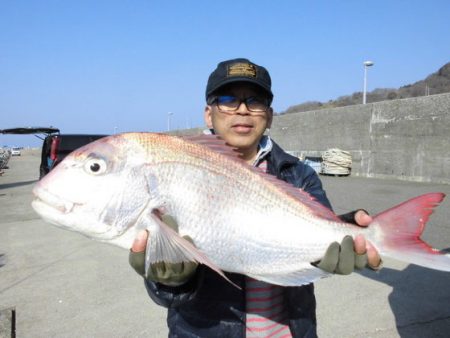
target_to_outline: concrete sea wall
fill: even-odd
[[[352,152],[352,168],[351,175],[370,177],[389,177],[417,181],[443,183],[450,184],[450,93],[436,95],[388,101],[330,109],[304,112],[275,116],[270,133],[272,138],[285,149],[298,156],[320,156],[326,149],[337,148]]]

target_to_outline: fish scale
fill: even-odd
[[[160,182],[160,189],[170,193],[172,204],[180,206],[180,209],[169,207],[169,211],[178,221],[180,235],[187,234],[194,240],[194,244],[201,250],[209,253],[209,258],[216,264],[241,273],[247,272],[256,273],[275,273],[277,269],[294,271],[299,269],[296,261],[306,261],[310,262],[319,260],[330,243],[335,240],[341,240],[346,232],[336,233],[331,239],[326,237],[320,245],[317,236],[303,236],[302,223],[309,224],[307,220],[302,219],[301,209],[298,204],[280,202],[280,192],[271,185],[263,185],[262,179],[251,171],[241,171],[241,179],[232,173],[236,170],[235,162],[228,162],[229,168],[222,168],[223,174],[218,184],[215,173],[221,167],[212,161],[200,168],[196,163],[193,168],[179,160],[160,166],[167,169],[161,171],[158,176],[168,178]],[[187,171],[189,172],[190,186],[196,189],[189,194],[177,191]],[[291,230],[274,233],[272,228],[281,220],[286,221],[285,227]],[[261,202],[248,205],[246,196],[253,196]],[[198,209],[198,205],[205,206],[204,210],[196,215],[191,211]],[[243,251],[249,253],[240,259],[233,260],[229,257],[239,257]],[[207,198],[209,193],[216,197],[213,203]],[[229,254],[226,258],[222,253],[226,248]],[[175,170],[168,167],[178,168],[179,175],[174,174]],[[284,245],[284,250],[278,250],[278,245]],[[200,200],[191,198],[200,196]],[[229,243],[233,243],[231,250]],[[209,149],[203,149],[206,153]],[[330,228],[328,223],[325,227]]]

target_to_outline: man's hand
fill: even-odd
[[[378,253],[371,243],[365,240],[364,235],[359,235],[353,240],[351,236],[345,236],[340,245],[336,242],[330,244],[323,258],[320,262],[314,263],[314,265],[328,272],[333,273],[346,275],[351,273],[356,269],[361,269],[367,266],[373,270],[377,270],[381,268],[381,259]],[[363,210],[357,210],[359,211],[349,213],[339,217],[345,221],[364,227],[368,226],[372,222],[372,218]]]
[[[359,235],[354,239],[354,243],[355,253],[360,255],[367,254],[367,263],[368,267],[374,270],[380,269],[382,264],[382,260],[377,251],[371,243],[367,241],[363,235]],[[367,227],[373,220],[371,216],[367,212],[363,210],[358,210],[355,214],[354,218],[356,225],[363,227]]]
[[[137,235],[134,241],[130,250],[129,257],[129,264],[133,267],[136,272],[142,276],[146,275],[145,274],[145,254],[146,246],[148,238],[148,232],[145,230],[141,230]]]
[[[148,280],[171,286],[178,286],[187,282],[194,274],[198,265],[196,262],[190,262],[172,263],[160,262],[151,264],[145,277],[145,253],[148,237],[149,235],[147,231],[143,230],[139,232],[134,241],[129,254],[129,263],[135,270],[135,271]],[[163,222],[175,229],[177,229],[177,223],[169,216],[162,216]],[[186,236],[183,237],[192,242],[192,240]]]

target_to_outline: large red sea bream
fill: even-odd
[[[312,199],[308,194],[254,168],[238,158],[238,154],[214,136],[201,136],[186,138],[150,133],[125,133],[100,139],[75,151],[39,182],[34,189],[33,207],[46,221],[84,234],[94,239],[129,248],[138,230],[148,228],[150,235],[147,251],[147,267],[151,262],[164,261],[176,262],[195,260],[216,270],[240,273],[271,283],[288,286],[303,285],[328,274],[310,264],[321,259],[330,243],[341,240],[346,235],[364,234],[382,255],[434,269],[450,271],[450,256],[433,249],[419,238],[433,208],[445,198],[443,193],[432,193],[417,197],[377,215],[367,229],[344,223],[331,212]],[[178,223],[178,234],[162,222],[160,218],[163,213],[172,215]],[[183,238],[186,234],[192,238],[194,246]]]

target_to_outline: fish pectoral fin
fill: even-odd
[[[201,251],[197,248],[189,241],[181,236],[168,225],[161,220],[157,212],[152,212],[150,217],[151,219],[151,225],[149,228],[149,238],[147,242],[146,254],[145,271],[147,272],[150,265],[154,263],[160,262],[177,263],[194,261],[200,264],[206,265],[224,278],[232,284],[239,288],[239,287],[229,280],[221,269],[215,264]]]
[[[284,273],[270,274],[247,274],[249,277],[272,284],[284,286],[299,286],[309,284],[321,278],[333,275],[313,266],[306,262],[301,269],[283,274]]]

